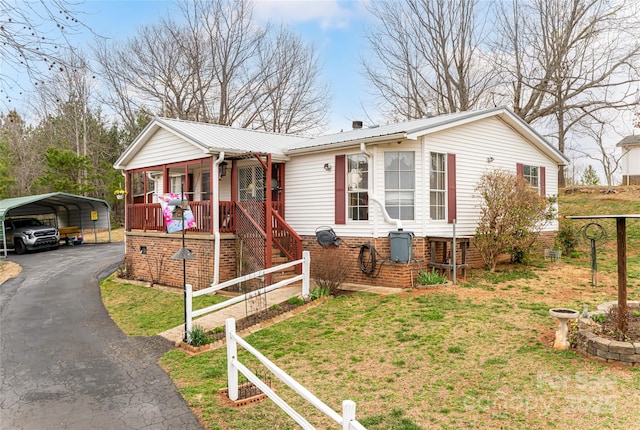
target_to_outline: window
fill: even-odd
[[[523,165],[523,177],[533,188],[538,189],[539,187],[539,169],[537,166],[533,166]]]
[[[202,183],[201,200],[206,201],[210,200],[211,198],[211,177],[210,172],[202,172]]]
[[[397,219],[410,220],[414,219],[415,166],[415,156],[414,152],[385,152],[384,156],[385,168],[385,207],[390,216]]]
[[[368,158],[363,154],[347,155],[347,160],[348,216],[349,220],[368,220]]]
[[[445,154],[432,152],[430,156],[430,218],[433,220],[445,220],[446,196],[446,173]]]

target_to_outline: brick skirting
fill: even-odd
[[[428,238],[415,236],[412,240],[412,258],[410,262],[393,262],[390,258],[390,241],[388,237],[375,238],[357,237],[341,237],[340,246],[329,248],[329,252],[335,252],[348,266],[347,283],[404,288],[411,288],[418,272],[423,269],[429,270],[430,248]],[[154,232],[131,231],[126,233],[126,252],[125,263],[131,279],[178,287],[183,286],[183,270],[182,261],[170,258],[182,247],[182,238],[180,233],[169,234]],[[186,262],[187,283],[193,284],[194,290],[204,289],[213,282],[214,248],[214,239],[211,235],[199,233],[187,233],[185,237],[185,246],[197,257]],[[236,246],[235,234],[221,234],[220,282],[237,277]],[[358,260],[362,245],[369,245],[375,249],[377,262],[372,274],[365,274],[359,269]],[[484,264],[477,250],[471,241],[467,250],[467,265],[471,268],[481,268]],[[303,236],[303,250],[310,250],[312,263],[322,249],[314,236]],[[551,245],[555,237],[555,232],[541,233],[540,242],[540,250]],[[458,247],[457,260],[460,265],[461,252]],[[457,279],[462,279],[460,270]]]

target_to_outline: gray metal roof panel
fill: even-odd
[[[156,121],[198,145],[213,151],[226,151],[232,153],[243,153],[250,152],[282,154],[282,149],[288,146],[307,139],[307,138],[295,135],[290,135],[246,129],[235,128],[226,126],[188,121],[163,118],[157,118]]]

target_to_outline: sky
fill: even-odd
[[[366,90],[366,83],[360,74],[359,57],[365,46],[363,30],[366,12],[361,1],[313,0],[256,0],[254,14],[260,24],[269,20],[275,24],[285,23],[306,41],[314,45],[322,65],[321,80],[329,85],[332,97],[332,110],[327,131],[329,133],[350,129],[352,120],[362,120],[367,123],[362,106],[370,105],[371,100],[370,95]],[[87,0],[76,9],[84,11],[79,18],[97,34],[117,40],[125,40],[128,36],[132,36],[140,26],[157,22],[159,18],[176,10],[175,2],[168,0]],[[91,37],[86,37],[86,42],[90,41]]]

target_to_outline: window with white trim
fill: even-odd
[[[385,208],[391,218],[406,220],[411,220],[415,219],[415,153],[408,151],[384,152],[385,196]]]
[[[433,220],[444,220],[446,212],[446,154],[431,152],[430,157],[430,218]]]
[[[347,197],[348,219],[356,221],[361,220],[368,220],[368,158],[363,154],[347,155],[347,184],[348,192]]]
[[[539,187],[539,167],[535,166],[523,165],[523,177],[533,188],[538,189]]]

